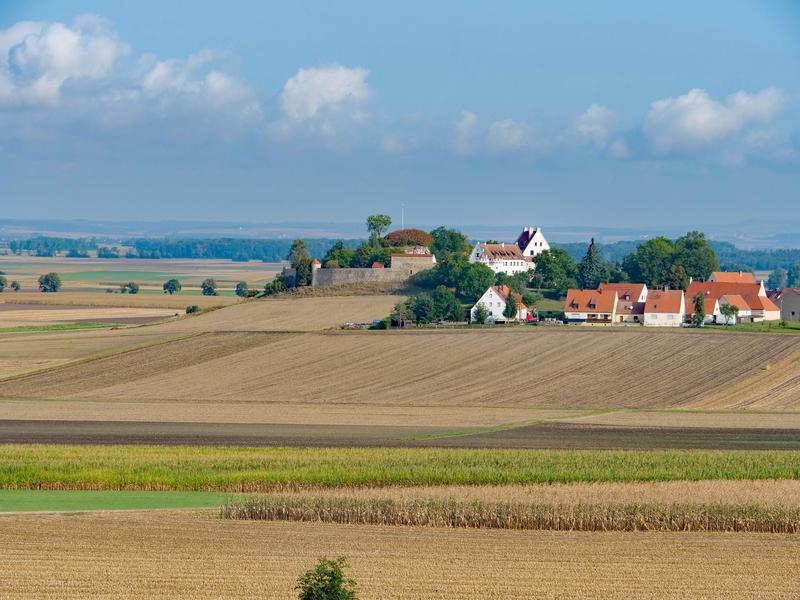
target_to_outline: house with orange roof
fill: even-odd
[[[691,317],[694,313],[694,300],[698,295],[702,295],[705,301],[706,323],[713,323],[722,322],[723,318],[719,308],[720,299],[724,296],[740,296],[749,308],[750,314],[746,319],[740,316],[739,321],[746,320],[753,322],[780,320],[780,309],[773,301],[768,298],[763,283],[731,283],[716,281],[700,282],[694,281],[689,284],[686,292],[687,308],[687,316]]]
[[[615,323],[643,324],[644,308],[648,293],[648,289],[645,283],[602,283],[597,289],[610,291],[613,290],[617,292],[618,300]]]
[[[741,321],[752,321],[752,310],[747,302],[740,294],[725,294],[719,298],[716,309],[719,313],[718,322],[728,325],[733,325]],[[735,307],[737,311],[735,316],[727,317],[723,313],[722,309],[725,305],[729,305]]]
[[[647,298],[644,309],[644,325],[654,327],[681,327],[685,319],[686,313],[686,302],[684,294],[681,290],[656,290],[649,292]]]
[[[742,271],[734,272],[723,272],[720,271],[716,272],[712,272],[709,278],[709,282],[730,283],[750,283],[752,284],[757,283],[754,273]]]
[[[571,323],[592,325],[597,324],[610,325],[617,321],[618,299],[618,294],[616,290],[603,288],[594,290],[570,289],[568,290],[564,306],[564,311],[567,321]]]
[[[478,306],[482,305],[488,312],[487,323],[495,323],[506,322],[510,320],[504,314],[508,302],[514,302],[517,307],[516,320],[527,321],[530,317],[529,312],[520,295],[511,291],[507,285],[500,286],[490,286],[470,311],[470,322],[476,322],[475,316]]]
[[[481,243],[476,244],[469,257],[469,263],[481,262],[486,265],[496,273],[504,273],[509,276],[530,271],[533,267],[530,257],[524,256],[518,245],[514,243]]]

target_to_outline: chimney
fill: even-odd
[[[693,277],[690,276],[689,278],[689,282],[690,284],[693,283]]]

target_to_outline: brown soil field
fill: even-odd
[[[681,600],[707,598],[744,599],[787,599],[796,597],[796,576],[800,563],[800,542],[794,535],[694,533],[597,533],[454,529],[257,522],[219,520],[206,513],[151,512],[68,515],[12,515],[0,517],[0,571],[0,597],[16,600],[33,598],[66,599],[93,597],[133,598],[292,598],[297,577],[323,556],[346,555],[352,567],[347,572],[359,582],[360,598],[409,600],[513,598],[628,598]]]
[[[160,333],[150,328],[133,328],[116,330],[84,330],[34,333],[28,332],[0,334],[0,379],[28,372],[52,367],[88,357],[138,346],[166,341],[181,336],[174,334]]]
[[[116,401],[92,400],[5,400],[0,401],[0,420],[51,420],[182,423],[231,423],[332,425],[384,427],[430,427],[464,428],[489,427],[511,423],[568,418],[588,411],[557,409],[533,409],[514,407],[410,406],[349,405],[343,404],[264,403],[229,401],[224,402]]]
[[[386,317],[397,303],[405,297],[392,295],[378,295],[376,296],[354,296],[271,298],[243,303],[237,306],[211,312],[163,326],[165,330],[214,332],[219,331],[315,331],[332,328],[338,328],[346,322],[368,322]]]
[[[0,297],[0,307],[10,308],[19,305],[46,306],[113,307],[173,309],[183,312],[187,305],[194,304],[203,309],[240,303],[242,301],[236,296],[173,295],[165,294],[110,294],[103,291],[90,291],[63,291],[56,293],[27,292],[5,293]]]
[[[14,327],[44,325],[49,324],[83,322],[124,323],[138,324],[149,322],[161,321],[180,314],[174,309],[163,308],[93,307],[80,306],[68,307],[61,306],[11,305],[0,305],[0,327]]]
[[[639,427],[696,428],[715,428],[780,429],[800,429],[800,412],[783,412],[763,413],[757,412],[687,411],[680,410],[668,411],[634,410],[623,410],[577,415],[553,420],[564,423],[587,424],[637,428]]]
[[[464,406],[599,408],[680,408],[707,407],[711,397],[716,408],[773,410],[800,409],[800,378],[761,378],[741,392],[743,381],[751,381],[763,371],[789,372],[789,364],[800,370],[800,337],[762,334],[746,335],[546,330],[458,331],[204,334],[201,338],[132,352],[8,382],[0,390],[2,397],[31,398],[79,398],[104,400],[263,401],[291,403]],[[231,314],[237,314],[234,325],[243,329],[242,311],[253,311],[253,329],[268,326],[275,313],[261,310],[262,303],[250,303],[146,329],[163,332],[230,326]],[[338,298],[318,298],[295,302],[339,302]],[[738,391],[726,402],[727,388]]]

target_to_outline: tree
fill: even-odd
[[[129,282],[124,284],[120,285],[120,293],[138,294],[140,288],[138,284],[134,282]]]
[[[18,281],[14,280],[15,281],[12,281],[10,286],[12,290],[14,290],[16,292],[20,291],[21,287],[21,286]]]
[[[202,282],[201,286],[202,294],[206,296],[216,296],[217,294],[216,287],[217,289],[217,283],[215,279],[211,278],[207,278]]]
[[[779,267],[772,271],[766,283],[767,287],[770,289],[782,289],[787,287],[788,283],[788,275],[787,271]]]
[[[341,240],[339,240],[329,249],[323,258],[322,263],[327,268],[346,268],[350,267],[353,260],[354,250],[350,248],[346,248]]]
[[[304,286],[311,283],[311,261],[305,241],[301,239],[297,239],[293,243],[289,253],[287,259],[296,272],[295,282],[296,286]]]
[[[393,231],[387,234],[385,239],[388,244],[393,247],[401,247],[411,245],[429,247],[432,245],[433,241],[431,234],[419,229],[414,229],[408,228]]]
[[[182,287],[180,282],[177,278],[172,278],[165,282],[162,287],[164,293],[173,294],[181,291]]]
[[[461,273],[460,278],[456,283],[456,289],[457,293],[464,297],[471,303],[476,301],[494,283],[495,275],[494,271],[486,265],[477,261],[466,266]]]
[[[367,229],[370,235],[370,244],[373,246],[380,246],[380,240],[386,230],[391,226],[392,220],[388,215],[380,214],[369,216],[366,221]]]
[[[516,320],[518,314],[518,310],[517,301],[513,292],[510,292],[506,300],[505,307],[503,311],[503,316],[508,320]]]
[[[558,248],[552,248],[542,252],[534,258],[535,268],[532,279],[533,287],[544,289],[552,289],[558,291],[562,296],[569,288],[577,286],[577,266],[565,250]]]
[[[415,323],[418,325],[432,322],[435,318],[435,307],[433,299],[428,293],[423,292],[413,297],[409,300],[409,311]]]
[[[269,296],[285,291],[289,286],[289,282],[282,276],[278,276],[271,281],[266,283],[264,288],[263,295],[265,296]]]
[[[487,309],[483,303],[479,303],[475,308],[473,315],[473,321],[481,325],[486,324],[489,314]]]
[[[235,290],[235,294],[239,297],[243,297],[247,296],[249,289],[248,283],[241,281],[236,284]]]
[[[51,272],[39,277],[38,282],[40,291],[46,293],[59,291],[62,285],[60,277],[57,273]]]
[[[464,311],[461,305],[456,298],[452,291],[443,285],[438,285],[432,293],[432,298],[434,305],[434,319],[439,320],[456,322],[463,321]]]
[[[703,327],[705,320],[706,315],[705,308],[705,299],[703,293],[698,293],[694,299],[694,313],[692,321],[695,327]]]
[[[739,313],[739,309],[737,306],[725,303],[720,305],[720,311],[722,315],[726,318],[726,323],[730,325],[735,323]]]
[[[719,264],[715,253],[704,234],[697,231],[691,231],[677,239],[674,245],[674,253],[673,262],[682,266],[689,278],[707,280],[712,272],[719,269]]]
[[[662,284],[672,289],[686,290],[688,286],[689,280],[688,276],[683,266],[679,264],[672,264],[670,267]]]
[[[7,278],[1,274],[0,275],[0,292],[4,291],[8,283]]]
[[[541,294],[529,292],[522,293],[522,301],[525,306],[531,309],[539,302],[544,298]]]
[[[345,557],[339,557],[332,560],[322,557],[316,567],[306,572],[299,578],[295,589],[299,592],[298,600],[356,600],[356,583],[353,579],[345,577],[344,570],[348,565]]]
[[[598,253],[594,238],[592,238],[588,247],[587,252],[578,267],[578,282],[581,288],[588,289],[594,289],[606,279],[607,271],[604,262],[600,257]]]
[[[800,287],[800,263],[794,263],[789,269],[787,275],[787,285],[790,287]]]
[[[409,309],[408,301],[404,301],[396,304],[389,316],[394,326],[405,327],[405,322],[411,320],[412,316]]]
[[[510,276],[502,272],[498,272],[495,277],[495,285],[506,285],[513,291],[521,295],[527,288],[530,282],[533,271],[526,271],[524,272],[520,272]]]
[[[670,268],[674,263],[675,246],[672,241],[660,235],[638,245],[635,251],[624,258],[622,267],[628,274],[632,281],[644,283],[649,287],[659,287],[665,285],[665,281]]]
[[[439,262],[446,256],[452,254],[468,254],[471,248],[466,236],[457,230],[445,228],[444,226],[440,226],[431,231],[432,243],[430,247]]]

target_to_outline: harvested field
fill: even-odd
[[[539,424],[518,426],[511,424],[482,427],[461,427],[445,424],[397,424],[391,425],[355,424],[257,423],[244,417],[226,422],[185,422],[76,420],[74,415],[71,420],[0,419],[0,443],[81,444],[137,444],[229,446],[314,447],[359,448],[373,447],[400,448],[413,447],[602,450],[715,450],[800,450],[800,437],[798,429],[699,428],[625,427],[544,422]],[[269,410],[268,405],[256,404],[260,411]],[[348,406],[348,411],[358,414],[358,407]],[[1,416],[7,401],[0,401]],[[51,401],[41,401],[42,409]],[[220,403],[219,411],[224,410],[225,404]],[[324,417],[316,414],[314,420]]]
[[[180,337],[181,334],[160,333],[152,328],[136,328],[132,329],[90,331],[92,330],[37,333],[7,333],[0,335],[0,379],[56,366],[81,359],[137,346],[161,342]],[[5,383],[0,385],[0,389],[5,388]]]
[[[800,368],[800,337],[760,334],[745,335],[555,330],[493,331],[348,332],[312,333],[240,333],[235,342],[225,341],[230,334],[207,334],[189,344],[178,343],[112,357],[8,383],[0,391],[2,397],[137,400],[263,401],[293,403],[467,406],[600,408],[688,408],[706,405],[712,397],[717,408],[792,410],[800,409],[800,378],[760,378],[726,403],[725,389],[740,390],[742,383],[779,364],[781,373]],[[355,298],[355,304],[338,305],[349,298],[316,298],[249,303],[152,328],[160,332],[232,327],[236,330],[274,326],[282,302],[315,303],[322,318],[340,320],[348,310],[357,310],[367,299]],[[340,309],[323,310],[320,303],[328,302]],[[388,307],[396,299],[383,298]],[[253,321],[241,318],[251,313]]]
[[[233,499],[220,510],[222,518],[276,521],[297,521],[383,525],[557,530],[562,531],[712,531],[784,533],[800,533],[800,481],[715,481],[701,482],[616,483],[524,486],[397,488],[305,491]]]
[[[800,479],[800,451],[590,451],[480,450],[425,448],[246,448],[195,446],[84,446],[7,444],[0,446],[0,489],[89,489],[196,490],[242,492],[263,492],[310,487],[484,485],[597,482]]]
[[[40,598],[74,599],[87,597],[152,598],[168,594],[170,598],[291,598],[297,576],[312,566],[320,556],[347,555],[362,599],[445,599],[530,598],[533,589],[537,598],[634,598],[684,600],[698,598],[755,599],[792,598],[800,557],[797,536],[768,534],[660,533],[581,533],[334,525],[299,523],[258,523],[217,519],[201,514],[159,512],[79,515],[23,515],[0,517],[0,570],[14,577],[0,578],[0,596],[7,599]]]
[[[314,331],[331,328],[337,328],[347,322],[369,322],[386,317],[397,303],[405,298],[401,296],[391,295],[380,295],[376,296],[341,296],[323,297],[269,298],[245,303],[163,326],[165,330],[185,330],[211,332],[220,331]]]
[[[58,323],[91,322],[95,323],[140,324],[165,320],[178,314],[175,309],[155,308],[104,307],[100,308],[81,306],[68,307],[55,305],[44,306],[0,304],[0,327],[16,327]]]
[[[5,293],[0,297],[0,310],[6,309],[20,305],[43,307],[55,305],[60,307],[75,306],[83,307],[142,308],[171,309],[182,311],[190,304],[198,305],[202,309],[235,304],[241,301],[237,296],[210,296],[175,294],[177,295],[144,293],[134,294],[110,294],[103,291],[62,291],[57,293],[23,292]]]
[[[606,411],[553,419],[560,423],[567,423],[632,428],[667,428],[690,429],[694,428],[707,429],[719,428],[738,429],[747,429],[800,430],[800,412],[776,412],[772,413],[749,411],[736,412],[694,411],[681,411],[621,410],[623,411]]]

